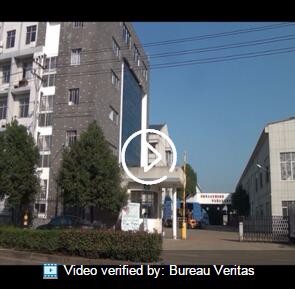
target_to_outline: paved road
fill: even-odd
[[[240,264],[244,265],[249,264],[279,264],[284,265],[291,264],[295,265],[295,245],[258,242],[240,242],[239,239],[238,232],[226,227],[211,226],[204,230],[187,230],[187,240],[182,240],[178,239],[173,241],[171,238],[172,234],[171,229],[166,229],[163,247],[162,262],[166,264]]]

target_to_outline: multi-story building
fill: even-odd
[[[253,152],[239,181],[237,187],[240,186],[249,194],[250,204],[250,214],[253,216],[273,215],[284,216],[288,216],[288,208],[291,204],[295,204],[295,118],[293,117],[285,120],[269,123],[263,130]]]
[[[42,218],[48,218],[61,212],[61,208],[58,197],[58,188],[55,181],[60,164],[63,148],[73,143],[94,119],[102,129],[110,147],[120,162],[121,158],[120,154],[122,146],[127,138],[134,132],[141,129],[147,128],[147,119],[149,84],[149,63],[135,31],[130,23],[116,22],[101,23],[92,22],[3,22],[0,25],[0,127],[4,130],[6,124],[15,118],[32,133],[40,150],[41,157],[38,171],[40,175],[42,190],[35,203],[35,209],[38,216]],[[129,166],[139,166],[141,162],[141,144],[143,140],[139,138],[130,144],[126,153],[126,161]]]

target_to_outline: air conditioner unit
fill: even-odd
[[[69,100],[68,105],[74,105],[74,102],[70,101]]]

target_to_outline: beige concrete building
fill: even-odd
[[[288,206],[295,203],[295,116],[288,119],[270,123],[266,125],[262,132],[253,152],[239,181],[237,187],[241,185],[246,190],[249,195],[250,203],[250,214],[253,216],[263,216],[267,215],[280,216],[288,216]]]

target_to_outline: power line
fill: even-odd
[[[252,28],[240,29],[229,31],[222,32],[218,33],[208,34],[191,37],[172,39],[163,41],[151,42],[143,44],[142,46],[147,47],[158,46],[174,44],[193,41],[215,38],[230,36],[249,33],[262,31],[280,28],[283,27],[291,26],[295,25],[295,23],[281,23],[279,24],[274,24],[268,25]]]
[[[213,46],[194,49],[186,50],[176,51],[165,53],[160,53],[154,54],[150,56],[152,58],[178,56],[183,56],[183,55],[199,53],[206,52],[218,51],[222,50],[239,48],[244,47],[263,45],[276,42],[294,40],[295,38],[295,34],[285,35],[276,37],[260,39],[249,41],[244,42],[234,43],[223,45]],[[123,60],[119,59],[113,59],[107,59],[95,60],[81,63],[77,66],[90,65],[95,65],[107,63],[114,64],[121,64]],[[64,65],[57,65],[57,69],[58,68],[76,67],[74,66],[76,65],[66,64]],[[10,76],[24,73],[22,71],[10,74]],[[43,76],[50,74],[51,73],[45,71]],[[158,63],[154,65],[165,65],[165,63]],[[0,79],[5,77],[3,75]],[[143,69],[142,67],[138,70]]]
[[[284,27],[291,26],[295,25],[295,23],[280,23],[278,24],[274,24],[262,26],[254,28],[250,28],[234,30],[223,32],[196,36],[184,38],[178,38],[162,41],[146,43],[141,45],[142,47],[159,46],[181,43],[188,41],[194,41],[206,39],[210,38],[217,38],[222,37],[242,34],[262,31],[276,29]],[[99,53],[111,51],[114,49],[110,47],[103,47],[105,48],[95,49],[90,49],[86,50],[84,49],[80,52],[83,54]],[[130,45],[129,47],[126,43],[124,45],[120,47],[120,50],[131,50]],[[70,54],[68,53],[60,53],[59,56],[67,56]]]

